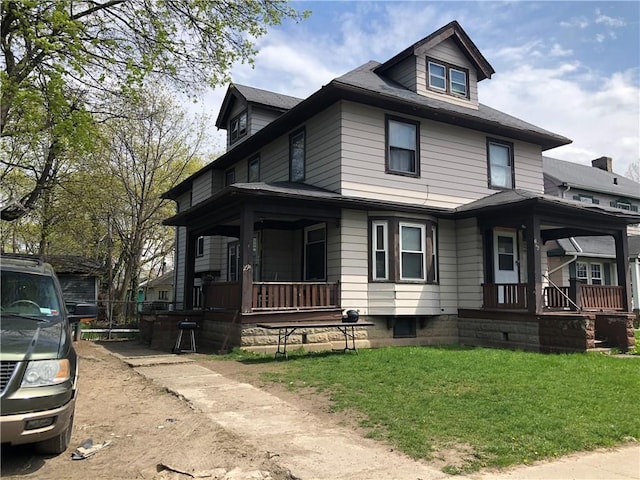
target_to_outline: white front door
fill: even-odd
[[[519,282],[518,259],[517,236],[516,231],[494,231],[494,282],[497,284],[515,284]],[[505,287],[498,287],[498,303],[504,303],[505,299]]]

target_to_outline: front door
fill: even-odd
[[[497,284],[516,284],[519,282],[517,235],[516,231],[498,230],[494,230],[494,282]],[[509,287],[502,286],[498,286],[498,303],[505,303],[505,292]],[[514,301],[513,295],[506,294]]]

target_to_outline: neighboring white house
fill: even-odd
[[[173,302],[174,296],[174,271],[171,270],[153,279],[141,283],[139,289],[138,302],[142,304],[144,310],[167,310]]]
[[[571,143],[568,139],[480,103],[477,82],[490,80],[495,70],[455,20],[382,63],[371,61],[335,79],[304,100],[236,84],[230,85],[215,125],[227,131],[228,151],[162,196],[177,203],[177,213],[164,223],[176,227],[175,300],[187,310],[200,309],[204,341],[268,349],[274,340],[255,326],[262,321],[291,322],[319,319],[341,319],[343,309],[355,309],[376,327],[357,332],[361,345],[467,343],[551,350],[573,349],[571,344],[555,345],[555,324],[574,314],[573,323],[592,325],[596,309],[625,322],[631,309],[627,225],[640,222],[638,212],[545,194],[542,151]],[[571,292],[568,285],[551,288],[546,280],[548,246],[557,239],[605,234],[614,240],[616,255],[613,266],[618,283],[603,290],[589,284]],[[331,340],[324,331],[306,333],[303,342],[325,344]],[[557,292],[575,297],[579,304],[571,313]],[[580,349],[592,345],[579,328]],[[553,312],[562,308],[564,317]],[[608,305],[597,304],[604,297]]]

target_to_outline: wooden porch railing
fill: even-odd
[[[483,284],[483,308],[506,309],[527,309],[526,296],[526,289],[527,285],[525,283],[507,284],[500,284],[493,283],[489,284]]]
[[[556,287],[544,287],[545,307],[553,309],[571,309],[570,294],[570,287],[564,286],[560,286]],[[576,299],[571,299],[574,301]]]
[[[567,286],[557,287],[545,287],[545,307],[552,309],[568,309],[617,311],[624,311],[623,298],[623,286],[597,285],[588,285],[580,283],[576,283],[575,288],[575,292],[572,292],[572,288]],[[573,301],[576,305],[571,305]]]
[[[339,307],[337,283],[301,282],[254,282],[252,307],[254,311],[281,310],[294,310],[320,308],[332,308]]]
[[[625,309],[623,305],[623,286],[601,285],[587,285],[579,284],[578,304],[582,309],[591,310],[603,310],[622,311]]]

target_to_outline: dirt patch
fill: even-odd
[[[206,421],[184,401],[158,387],[138,374],[100,346],[87,341],[76,342],[76,349],[81,357],[78,399],[72,440],[68,451],[56,457],[44,457],[35,453],[30,446],[2,447],[1,478],[27,478],[81,480],[92,479],[126,480],[137,479],[188,479],[194,476],[180,472],[206,474],[211,478],[258,478],[276,480],[286,480],[291,477],[284,471],[265,453],[212,423]],[[71,460],[71,451],[89,437],[96,443],[111,441],[110,445],[85,460]]]

